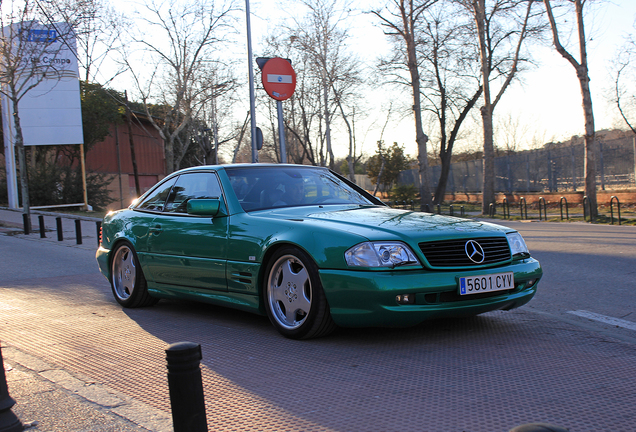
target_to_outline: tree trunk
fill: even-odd
[[[576,0],[576,10],[579,35],[579,41],[582,59],[580,65],[576,70],[581,89],[585,126],[585,157],[584,161],[585,177],[585,194],[588,198],[590,206],[590,216],[593,221],[598,215],[598,211],[596,191],[596,162],[597,144],[595,138],[595,127],[591,95],[589,83],[590,81],[588,70],[586,50],[585,46],[586,42],[584,33],[583,14],[582,10],[583,6],[580,0]]]
[[[483,148],[484,152],[483,157],[483,167],[482,178],[483,182],[482,187],[482,214],[488,214],[490,204],[495,202],[495,175],[494,152],[493,125],[493,117],[490,103],[489,102],[480,109],[483,123],[483,137],[484,141]]]
[[[451,163],[451,152],[446,152],[441,158],[441,170],[439,180],[436,189],[433,202],[434,205],[441,204],[443,202],[447,186]]]
[[[490,76],[489,57],[487,51],[486,30],[485,26],[486,16],[486,11],[485,0],[476,0],[474,3],[474,14],[479,43],[479,50],[481,65],[481,71],[483,84],[484,104],[480,109],[483,123],[483,146],[484,152],[483,157],[482,186],[482,214],[487,214],[489,209],[489,205],[494,202],[494,149],[493,126],[493,110],[490,91]]]
[[[166,138],[164,138],[164,150],[166,165],[166,175],[171,174],[174,170],[174,138],[168,133],[166,134]]]
[[[440,177],[438,183],[435,193],[434,200],[434,205],[441,204],[444,198],[448,182],[448,178],[452,161],[452,155],[455,141],[456,141],[461,125],[478,100],[483,90],[481,85],[470,100],[469,100],[456,121],[448,139],[448,143],[444,146],[445,138],[442,138],[440,153],[441,169]],[[442,135],[445,136],[445,135],[442,130]],[[441,124],[445,124],[444,120]]]
[[[132,116],[131,111],[128,105],[127,91],[124,92],[125,100],[125,108],[127,124],[129,138],[129,142],[131,154],[131,159],[132,163],[135,186],[137,197],[141,197],[141,191],[139,183],[139,179],[137,163],[136,159],[135,148],[132,129]]]
[[[20,120],[18,103],[15,99],[12,100],[13,110],[13,116],[15,128],[15,148],[17,149],[20,174],[21,191],[23,214],[27,214],[27,222],[29,225],[28,229],[30,230],[30,206],[28,180],[28,170],[24,145],[24,140]]]
[[[349,178],[352,182],[355,182],[355,171],[354,167],[355,159],[355,153],[353,138],[353,131],[351,125],[346,116],[342,105],[335,90],[332,84],[332,87],[336,96],[336,103],[340,111],[343,121],[344,121],[348,131],[349,149],[349,153],[346,159],[348,164],[348,168]]]
[[[232,163],[234,164],[236,161],[237,156],[245,133],[250,116],[250,112],[248,110],[246,118],[240,131],[237,144],[233,153]]]
[[[330,169],[334,169],[334,157],[331,144],[330,111],[329,113],[328,87],[325,76],[326,72],[323,72],[324,108],[325,129],[326,151],[327,162],[326,164]]]
[[[375,188],[372,196],[376,196],[377,193],[379,189],[381,182],[381,178],[385,167],[386,161],[384,156],[380,153],[381,160],[382,160],[380,169],[378,175]]]
[[[596,175],[596,163],[597,143],[595,139],[595,128],[591,96],[589,85],[589,77],[587,73],[587,67],[584,73],[579,74],[583,104],[585,124],[585,156],[584,160],[585,180],[585,185],[584,192],[588,199],[590,207],[590,216],[593,221],[598,215]]]
[[[427,205],[432,206],[432,199],[429,185],[427,148],[428,136],[424,133],[422,123],[421,105],[420,84],[420,79],[413,31],[414,27],[414,23],[409,20],[409,16],[403,10],[402,14],[406,38],[408,68],[410,73],[413,96],[413,108],[415,120],[416,140],[418,151],[419,174],[420,180],[420,202],[422,208]]]
[[[553,35],[553,42],[558,53],[567,60],[568,60],[575,70],[580,84],[585,125],[585,157],[584,161],[585,177],[585,195],[587,196],[590,207],[590,216],[593,221],[598,216],[598,212],[596,190],[596,152],[595,129],[591,95],[589,85],[589,73],[587,60],[586,43],[584,28],[583,9],[584,1],[580,0],[574,0],[576,18],[577,22],[578,39],[580,55],[580,62],[575,59],[560,43],[557,26],[549,0],[545,0],[544,3],[552,31]]]

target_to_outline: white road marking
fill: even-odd
[[[636,331],[636,323],[629,321],[599,314],[583,310],[576,311],[568,311],[567,313],[575,315],[592,320],[615,326],[624,328]]]

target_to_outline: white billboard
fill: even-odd
[[[11,46],[11,50],[4,49],[0,61],[0,82],[2,86],[2,113],[9,208],[18,208],[18,198],[15,159],[15,137],[14,107],[10,97],[20,97],[18,104],[18,111],[24,146],[83,144],[83,137],[78,65],[76,54],[76,44],[74,34],[67,23],[59,23],[45,26],[34,21],[12,24],[3,28],[0,43]],[[11,92],[11,85],[18,89]]]
[[[15,43],[25,43],[38,45],[47,45],[39,49],[35,48],[27,51],[34,54],[25,63],[32,62],[38,65],[44,76],[36,87],[28,91],[18,103],[19,115],[25,146],[47,145],[82,144],[83,140],[78,64],[76,56],[76,45],[74,35],[67,24],[60,23],[49,26],[38,25],[29,22],[27,27],[19,31],[21,38],[10,38]],[[13,142],[15,134],[13,120],[13,110],[10,101],[3,101],[3,124],[5,128],[5,141],[8,137]],[[12,26],[15,33],[15,27],[22,24]],[[25,64],[25,69],[31,66]],[[7,32],[6,27],[3,32]]]

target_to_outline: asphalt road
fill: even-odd
[[[616,337],[624,337],[632,342],[636,341],[636,291],[634,287],[636,283],[636,227],[627,227],[615,225],[592,225],[584,223],[545,223],[507,222],[506,225],[518,230],[522,233],[531,252],[541,263],[544,271],[544,277],[536,296],[527,307],[531,310],[553,314],[562,319],[574,319],[580,324],[592,323]],[[599,315],[620,321],[609,321],[615,325],[603,325],[603,321],[584,319],[580,320],[574,313],[579,311],[590,312],[578,314],[585,316]],[[622,324],[620,320],[629,321]]]
[[[507,224],[521,231],[533,255],[541,261],[545,272],[536,297],[528,306],[509,312],[494,312],[470,319],[433,321],[410,329],[343,329],[326,338],[302,342],[283,339],[263,317],[197,303],[163,300],[152,308],[124,310],[114,301],[107,281],[98,273],[93,250],[28,239],[0,235],[0,338],[13,358],[26,358],[26,367],[42,361],[41,374],[68,376],[86,384],[75,390],[80,395],[97,386],[103,397],[87,397],[121,418],[151,430],[165,430],[170,411],[165,368],[165,348],[170,343],[187,340],[201,344],[203,353],[202,370],[209,430],[315,431],[506,431],[519,424],[542,421],[578,431],[635,431],[636,359],[636,291],[633,287],[636,264],[636,227],[516,222]],[[54,430],[41,423],[38,430]],[[109,403],[109,395],[118,400]]]

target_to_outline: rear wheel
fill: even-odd
[[[304,251],[292,246],[287,246],[280,249],[272,256],[265,274],[265,301],[267,313],[271,322],[282,335],[295,339],[305,339],[323,336],[333,331],[336,327],[331,317],[328,305],[318,273],[318,269],[315,263]]]
[[[111,263],[111,287],[115,298],[122,306],[130,308],[149,306],[154,304],[159,300],[150,296],[147,289],[147,283],[141,268],[135,251],[131,244],[127,242],[122,242],[115,249]]]

